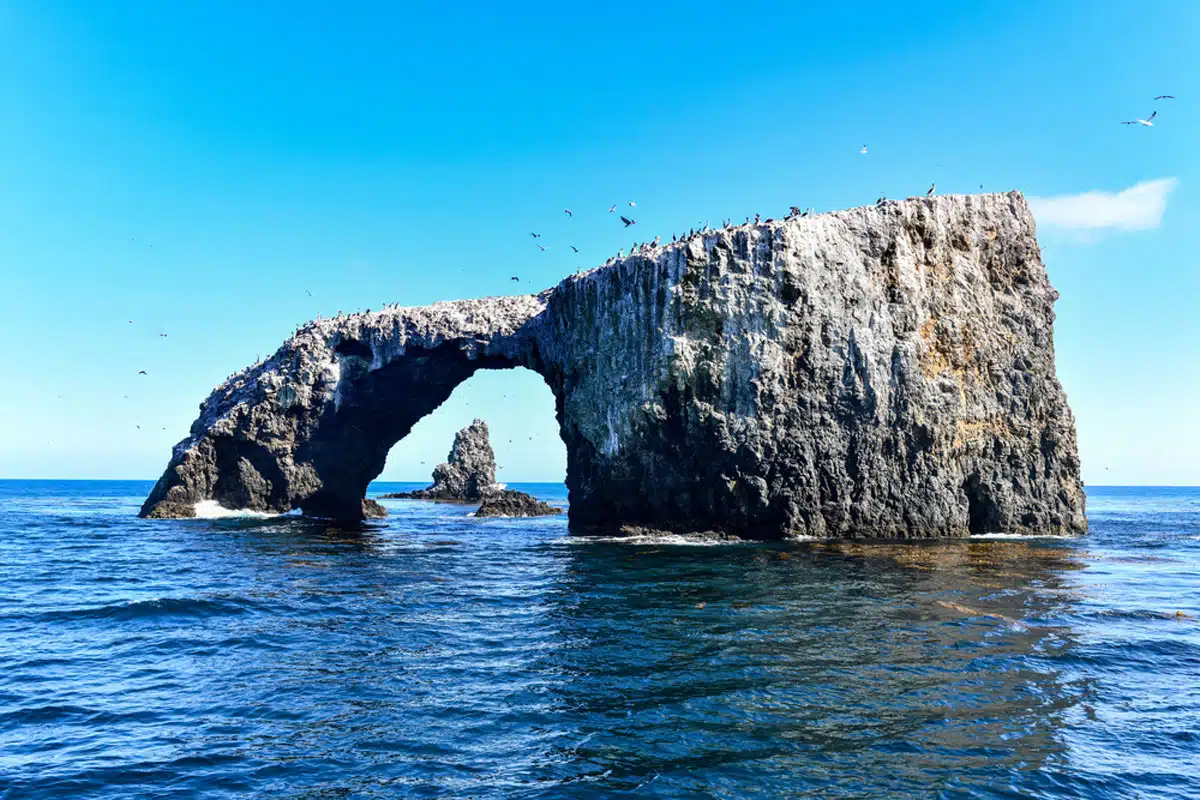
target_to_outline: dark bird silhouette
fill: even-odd
[[[1159,95],[1154,98],[1154,100],[1173,99],[1175,99],[1175,97],[1171,95]]]
[[[540,238],[540,234],[539,234],[535,232],[531,232],[530,235],[534,238]]]
[[[616,211],[617,206],[614,204],[608,209],[608,213],[612,213]]]
[[[936,183],[934,182],[929,189],[926,194],[927,198],[933,195],[936,189]]]
[[[636,204],[633,200],[629,201],[628,202],[629,207],[636,207]]]
[[[571,245],[571,249],[577,254],[579,252],[578,248],[573,245]]]
[[[144,370],[139,370],[137,374],[140,375],[147,375],[147,372]]]
[[[164,333],[160,333],[160,337],[163,338],[167,338],[168,334]]]
[[[519,282],[519,277],[515,276],[513,276],[509,278],[512,281]]]
[[[637,223],[637,219],[631,219],[621,215],[620,219],[624,224],[626,228],[632,225]]]
[[[306,289],[306,294],[310,297],[314,296],[310,293],[312,292]]]
[[[572,211],[568,208],[564,208],[564,212],[567,216],[569,218],[573,217],[573,215]]]
[[[535,245],[539,248],[539,250],[544,252],[547,248],[540,244]]]

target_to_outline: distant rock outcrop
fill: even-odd
[[[410,492],[399,492],[380,495],[383,499],[401,498],[469,502],[478,501],[498,491],[495,480],[496,466],[494,453],[490,445],[488,425],[482,419],[475,419],[470,425],[457,432],[447,461],[438,465],[433,472],[433,484],[427,488]]]
[[[502,491],[486,496],[475,514],[476,517],[531,517],[555,515],[562,513],[562,509],[543,502],[526,493],[514,490],[506,489]]]
[[[144,516],[165,515],[207,499],[232,507],[361,519],[366,485],[381,472],[389,448],[478,369],[526,367],[539,373],[555,395],[560,434],[566,446],[571,530],[712,530],[755,537],[934,537],[989,532],[1075,534],[1087,529],[1074,422],[1054,370],[1053,290],[1040,257],[1033,217],[1020,193],[909,199],[839,212],[710,230],[572,276],[539,295],[441,303],[422,308],[395,308],[308,323],[267,360],[237,374],[214,391],[141,510]]]

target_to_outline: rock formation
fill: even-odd
[[[998,531],[1069,535],[1087,529],[1073,420],[1055,373],[1052,333],[1054,292],[1041,261],[1033,219],[1020,193],[925,198],[710,231],[570,277],[539,295],[439,303],[425,308],[393,308],[306,324],[270,358],[237,374],[214,391],[143,507],[143,516],[212,498],[227,506],[359,519],[366,485],[381,471],[388,449],[477,369],[524,367],[539,372],[555,395],[560,434],[567,448],[570,525],[576,532],[630,528],[715,530],[748,536],[929,537]]]
[[[562,513],[562,509],[543,502],[526,493],[509,489],[493,493],[486,496],[475,514],[476,517],[531,517],[555,515]]]
[[[495,479],[496,467],[494,453],[490,445],[487,423],[480,419],[475,419],[472,424],[457,432],[447,461],[438,465],[433,472],[433,484],[427,488],[410,492],[400,492],[381,495],[382,499],[399,498],[470,502],[478,501],[498,491]]]

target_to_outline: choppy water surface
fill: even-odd
[[[569,540],[564,520],[475,521],[466,507],[391,501],[392,519],[352,533],[293,518],[149,522],[133,517],[149,482],[0,482],[0,795],[6,798],[128,797],[667,797],[1198,797],[1200,787],[1200,489],[1090,489],[1091,535],[1079,541],[988,539],[925,545],[797,543],[706,546]],[[520,486],[550,501],[565,502],[562,486]]]

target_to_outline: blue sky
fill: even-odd
[[[827,210],[923,192],[934,179],[942,192],[1019,189],[1039,199],[1039,229],[1051,278],[1058,288],[1057,365],[1077,417],[1086,482],[1200,484],[1200,292],[1197,157],[1200,4],[1189,2],[738,4],[429,4],[374,2],[65,2],[9,0],[0,5],[0,311],[6,391],[0,393],[0,477],[156,477],[212,386],[259,355],[272,352],[297,323],[321,313],[494,294],[542,289],[576,269],[597,264],[632,240],[605,212],[611,204],[635,200],[643,239],[724,217],[777,216],[792,204]],[[448,449],[453,432],[478,414],[490,420],[503,480],[561,480],[564,462],[549,391],[532,372],[479,373],[394,449],[383,478],[421,480]],[[1155,128],[1118,125],[1159,108]],[[542,231],[548,251],[534,249],[528,231]]]

